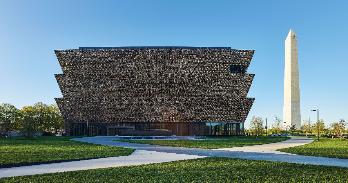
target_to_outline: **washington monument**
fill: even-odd
[[[293,126],[297,129],[300,129],[301,125],[300,101],[299,73],[298,62],[298,57],[297,40],[296,35],[294,31],[290,30],[286,38],[285,43],[285,58],[284,81],[284,103],[283,112],[284,128],[289,128]]]

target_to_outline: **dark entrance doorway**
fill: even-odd
[[[120,132],[123,131],[129,130],[133,130],[135,129],[134,127],[126,126],[108,126],[107,129],[107,135],[110,136],[120,135]]]

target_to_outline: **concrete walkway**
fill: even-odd
[[[4,168],[0,169],[0,178],[9,177],[30,175],[50,173],[54,173],[72,171],[93,169],[104,168],[125,166],[140,165],[155,163],[159,163],[191,159],[204,158],[204,156],[188,155],[183,154],[167,153],[152,151],[137,150],[129,156],[124,156],[104,158],[76,161],[57,163],[45,164],[39,165],[25,166],[9,168]]]
[[[312,142],[312,140],[305,137],[294,137],[291,139],[281,142],[268,144],[251,146],[228,148],[208,150],[210,149],[175,147],[163,146],[144,144],[139,144],[129,143],[125,142],[113,141],[115,137],[103,136],[105,137],[90,137],[75,139],[73,140],[92,143],[112,146],[116,146],[127,147],[139,150],[146,150],[151,151],[171,153],[192,155],[212,157],[223,157],[244,159],[255,160],[262,160],[280,162],[295,163],[302,164],[317,165],[332,166],[348,168],[348,159],[329,158],[323,157],[319,157],[298,155],[276,151],[277,149],[282,148],[293,147],[306,144]]]
[[[223,157],[244,159],[259,160],[294,163],[316,165],[320,165],[342,167],[348,168],[348,159],[343,159],[319,157],[297,155],[276,151],[277,149],[282,148],[292,147],[309,143],[313,140],[305,138],[293,138],[289,140],[281,142],[269,144],[231,148],[217,149],[210,150],[206,149],[175,147],[162,146],[145,144],[137,144],[124,142],[114,141],[115,137],[111,137],[89,137],[72,139],[78,141],[113,146],[118,146],[132,148],[136,150],[132,155],[128,156],[115,157],[87,160],[67,162],[37,165],[0,169],[0,178],[5,177],[19,176],[61,172],[102,168],[113,167],[137,165],[166,162],[189,159],[193,159],[207,157]]]
[[[299,146],[307,144],[313,142],[313,139],[308,138],[304,137],[291,137],[291,139],[284,141],[275,143],[258,145],[251,146],[235,147],[231,148],[227,148],[213,149],[214,150],[221,150],[232,151],[237,152],[235,151],[248,152],[269,153],[282,154],[289,154],[291,153],[281,152],[276,150],[280,149]]]

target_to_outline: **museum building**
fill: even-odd
[[[81,47],[77,49],[57,50],[55,52],[63,73],[55,75],[63,97],[55,99],[65,121],[65,130],[67,135],[174,135],[182,136],[193,135],[199,136],[208,135],[242,135],[244,131],[244,123],[252,106],[254,98],[248,98],[247,95],[253,80],[254,74],[247,73],[247,69],[251,61],[254,50],[238,50],[227,47],[151,47]]]

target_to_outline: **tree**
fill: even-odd
[[[330,125],[331,127],[331,133],[334,135],[332,136],[338,137],[342,137],[344,133],[346,126],[346,122],[343,120],[338,121],[340,122],[335,122]]]
[[[33,104],[33,110],[35,117],[36,122],[38,126],[38,130],[41,131],[47,131],[49,130],[51,126],[50,111],[48,105],[41,102],[40,102]]]
[[[250,124],[251,126],[251,128],[250,129],[252,134],[257,136],[262,135],[263,131],[263,119],[260,117],[253,116],[253,117]]]
[[[53,104],[49,106],[48,105],[49,110],[50,120],[51,121],[50,125],[51,131],[52,129],[54,133],[57,134],[57,132],[63,130],[64,126],[64,121],[62,116],[57,105]]]
[[[25,137],[30,137],[34,136],[36,132],[39,132],[40,124],[39,125],[40,120],[38,120],[39,116],[38,116],[36,111],[34,107],[32,106],[26,106],[21,109],[22,120],[21,118],[21,130]]]
[[[304,121],[303,125],[301,126],[301,130],[304,134],[305,133],[306,136],[308,136],[308,134],[312,132],[312,127],[310,123],[310,121]]]
[[[14,106],[10,104],[4,103],[5,104],[0,104],[0,132],[2,132],[6,133],[10,131],[19,129],[19,125],[18,120],[20,116],[20,113],[18,109]]]
[[[296,126],[294,125],[292,125],[289,129],[291,133],[292,136],[296,130]]]
[[[321,120],[323,119],[319,120],[319,122],[315,123],[312,128],[312,133],[316,135],[319,134],[320,137],[323,132],[324,132],[325,128],[325,124],[323,120]]]
[[[27,136],[33,136],[35,133],[40,132],[45,132],[56,133],[61,130],[62,130],[64,126],[63,119],[61,115],[57,106],[55,105],[48,105],[41,102],[37,102],[39,103],[36,103],[32,106],[27,106],[22,108],[21,112],[23,117],[22,122],[22,129],[24,133]]]
[[[280,134],[282,130],[282,120],[280,118],[276,117],[271,129],[270,130],[272,134]]]

